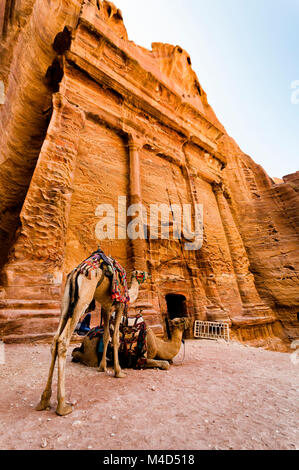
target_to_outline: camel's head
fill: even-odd
[[[135,278],[137,281],[139,285],[143,284],[145,281],[151,277],[147,272],[142,271],[134,270],[132,274],[132,281]]]
[[[191,323],[190,319],[186,317],[181,317],[183,318],[176,318],[170,321],[171,328],[174,329],[178,329],[182,331],[186,330],[190,327]]]

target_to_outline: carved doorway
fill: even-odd
[[[186,298],[184,295],[178,294],[167,294],[165,298],[166,298],[168,316],[169,320],[171,320],[175,318],[178,318],[187,317],[187,313]]]
[[[169,320],[174,320],[172,319],[186,317],[188,316],[187,311],[186,298],[184,295],[171,293],[166,295],[165,298],[167,305],[167,315],[165,319],[167,335],[169,339],[171,338],[171,334],[169,326]]]

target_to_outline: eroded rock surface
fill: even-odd
[[[0,330],[6,342],[51,338],[57,324],[59,300],[66,274],[100,244],[103,250],[119,260],[129,273],[135,268],[150,271],[151,279],[142,289],[134,311],[142,309],[146,319],[158,332],[166,334],[165,319],[175,315],[188,315],[194,320],[229,321],[233,337],[256,345],[284,351],[299,332],[298,249],[298,172],[281,180],[269,177],[249,156],[245,155],[218,120],[194,71],[189,54],[178,46],[154,42],[150,51],[129,41],[121,12],[113,3],[105,1],[62,0],[56,3],[45,0],[7,0],[0,6],[0,77],[5,87],[5,103],[0,106],[0,221],[1,312]],[[150,231],[149,215],[151,204],[190,205],[193,217],[196,204],[203,204],[204,218],[203,246],[200,250],[185,250],[185,240],[175,239],[171,225],[169,239],[130,239],[120,236],[121,229],[127,222],[118,196],[127,204],[142,203],[147,211],[146,229]],[[115,240],[97,240],[96,227],[101,218],[96,208],[101,204],[111,204],[114,208],[117,223]]]

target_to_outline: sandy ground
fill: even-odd
[[[65,417],[59,417],[55,414],[56,396],[56,373],[50,411],[39,412],[34,410],[44,386],[49,366],[50,350],[49,345],[5,345],[5,363],[0,366],[0,422],[1,428],[0,449],[64,449],[147,450],[248,449],[299,449],[299,434],[298,430],[299,414],[299,364],[291,363],[290,354],[266,351],[245,346],[235,342],[229,343],[204,340],[188,340],[186,344],[186,351],[183,364],[183,347],[169,371],[151,370],[127,370],[127,378],[116,379],[110,373],[102,373],[79,364],[71,363],[71,352],[74,346],[69,347],[67,365],[67,400],[75,404],[73,413]]]

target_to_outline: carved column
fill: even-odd
[[[60,285],[62,281],[62,268],[64,259],[66,236],[72,191],[80,134],[85,122],[85,115],[78,107],[72,104],[60,92],[53,95],[53,114],[25,200],[20,216],[21,225],[18,231],[17,237],[4,272],[6,276],[6,286]]]
[[[269,310],[262,302],[256,289],[254,282],[254,277],[249,270],[249,265],[250,265],[244,245],[238,229],[235,222],[227,199],[229,197],[222,183],[214,183],[212,186],[218,205],[230,252],[233,266],[237,281],[245,315],[249,315],[253,316],[257,314],[257,310]]]
[[[129,188],[130,204],[138,204],[141,208],[142,202],[141,184],[140,167],[140,161],[139,152],[142,147],[142,143],[138,140],[136,136],[130,135],[128,144],[129,150]],[[146,241],[143,239],[138,239],[134,240],[131,240],[132,259],[133,269],[141,270],[146,272]]]
[[[206,299],[206,318],[202,318],[202,314],[199,314],[197,319],[201,320],[206,319],[210,321],[229,321],[229,317],[221,302],[217,289],[212,266],[209,266],[209,256],[206,252],[206,243],[207,243],[205,235],[203,245],[199,252],[196,255],[198,262],[205,265],[200,269],[196,268],[195,275],[191,279],[193,286],[196,282],[197,278],[201,279],[201,283],[204,288]],[[197,177],[197,169],[192,168],[186,147],[189,142],[185,142],[182,148],[185,158],[185,167],[186,175],[189,187],[190,196],[193,207],[193,222],[195,228],[195,205],[200,203],[197,192],[195,181]],[[195,294],[194,299],[194,303],[196,311],[200,312],[200,310]],[[194,288],[196,293],[195,285]]]

